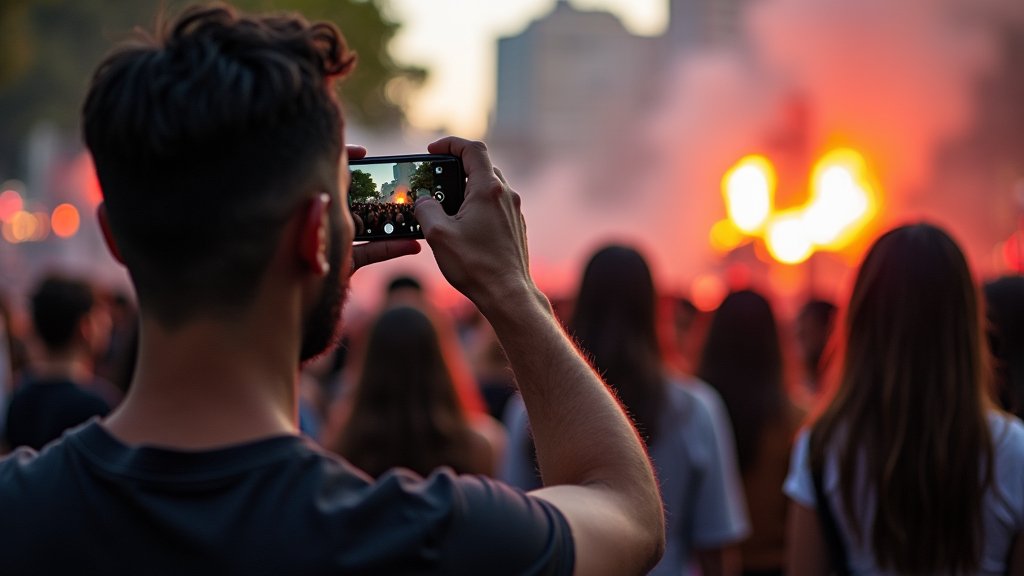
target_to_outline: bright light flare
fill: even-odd
[[[715,310],[726,296],[728,288],[720,278],[711,274],[704,274],[699,276],[692,282],[690,290],[691,300],[698,309],[705,312],[709,312]]]
[[[762,228],[772,210],[776,180],[773,166],[765,157],[758,155],[750,155],[743,158],[726,173],[722,181],[722,190],[725,200],[728,217],[739,231],[750,235],[758,233]]]
[[[874,190],[863,157],[855,151],[848,149],[838,149],[827,154],[817,163],[811,176],[812,196],[803,216],[808,237],[819,248],[836,251],[843,249],[851,242],[866,222],[874,216],[875,210]]]
[[[767,225],[766,246],[771,256],[781,263],[793,265],[806,261],[814,252],[814,244],[809,236],[803,215],[796,211],[777,214]]]
[[[37,235],[39,227],[39,223],[36,218],[32,213],[21,210],[16,212],[4,223],[3,230],[3,235],[5,239],[12,243],[19,243],[31,241]]]
[[[709,234],[709,238],[712,248],[717,251],[722,253],[726,253],[740,246],[745,240],[744,235],[737,229],[732,221],[728,219],[724,219],[715,223],[712,227]]]
[[[0,195],[0,220],[7,221],[16,213],[23,210],[24,204],[22,196],[15,189],[5,189]]]
[[[80,225],[80,216],[78,211],[73,205],[65,203],[58,206],[53,210],[50,220],[53,233],[60,238],[70,238],[76,234]]]

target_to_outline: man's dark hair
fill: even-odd
[[[52,352],[58,352],[67,348],[72,342],[81,320],[89,314],[95,304],[95,294],[92,286],[84,281],[53,275],[44,278],[35,289],[31,297],[30,307],[34,330],[46,348]]]
[[[246,305],[254,294],[288,217],[303,199],[311,197],[318,175],[336,173],[342,142],[342,120],[332,81],[350,71],[355,59],[335,25],[327,23],[310,24],[298,15],[243,16],[228,6],[191,7],[159,31],[118,48],[102,62],[93,77],[83,111],[83,132],[96,166],[111,231],[146,312],[170,328],[198,313],[225,315]]]

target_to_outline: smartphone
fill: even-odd
[[[424,238],[413,211],[415,200],[424,196],[432,196],[440,202],[446,213],[454,215],[463,202],[466,180],[460,159],[451,155],[420,154],[416,155],[370,157],[348,160],[351,177],[348,194],[350,211],[355,224],[355,241],[369,241],[396,238]]]

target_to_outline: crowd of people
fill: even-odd
[[[436,307],[419,280],[403,276],[390,283],[380,308],[366,325],[341,323],[348,278],[364,266],[420,251],[414,239],[352,244],[356,232],[380,225],[377,213],[346,214],[338,158],[367,152],[345,144],[333,83],[355,62],[336,27],[291,16],[248,17],[221,5],[188,9],[164,30],[113,51],[94,76],[83,112],[84,133],[104,191],[99,220],[111,253],[129,269],[135,297],[107,297],[86,279],[46,275],[29,295],[27,328],[3,316],[4,459],[0,459],[0,536],[4,573],[195,574],[792,574],[1024,574],[1024,395],[1021,333],[1024,287],[1017,276],[977,286],[963,253],[947,231],[924,222],[895,227],[873,242],[844,301],[809,300],[793,318],[779,314],[776,297],[755,285],[737,286],[709,316],[662,287],[641,249],[623,243],[603,246],[588,258],[574,295],[553,302],[531,278],[522,203],[481,144],[448,137],[430,145],[429,152],[459,156],[467,174],[466,202],[456,218],[429,200],[412,207],[443,277],[473,303],[472,312],[457,316]],[[185,188],[206,199],[206,211],[189,211]],[[166,219],[168,210],[201,219],[187,225]]]
[[[680,574],[697,565],[703,574],[783,574],[809,562],[833,558],[832,544],[840,543],[851,572],[868,574],[895,567],[897,572],[1006,572],[1023,504],[1024,429],[1020,425],[1021,313],[1024,308],[1024,279],[1012,275],[976,287],[958,246],[940,228],[922,224],[897,228],[879,240],[863,264],[839,327],[836,305],[811,299],[787,325],[780,325],[769,296],[750,288],[736,289],[711,313],[701,334],[689,329],[701,314],[684,298],[665,297],[640,250],[612,244],[594,253],[581,276],[578,292],[564,304],[566,328],[630,415],[655,467],[667,516],[667,551],[651,574]],[[299,416],[306,435],[376,479],[399,466],[426,477],[439,468],[493,477],[528,492],[543,486],[526,410],[497,337],[482,316],[436,309],[417,278],[401,275],[387,285],[381,308],[369,323],[346,332],[343,344],[304,369]],[[7,332],[8,367],[3,445],[39,450],[69,430],[116,407],[131,380],[109,381],[99,373],[120,374],[134,359],[134,346],[116,345],[137,321],[130,313],[112,323],[112,308],[130,309],[123,296],[106,298],[84,278],[47,275],[29,299],[31,330]],[[811,538],[804,530],[819,530],[818,497],[827,499],[836,537]],[[674,351],[695,347],[699,351],[692,376]],[[913,297],[929,282],[945,287],[928,298]],[[951,472],[960,469],[982,469],[978,479]],[[942,553],[910,553],[943,542]],[[837,388],[823,386],[830,363]],[[986,361],[991,353],[994,379],[987,380]]]
[[[415,218],[413,205],[409,203],[383,203],[375,202],[367,203],[353,202],[350,207],[351,213],[355,226],[357,236],[368,235],[389,235],[402,236],[411,234],[419,231],[419,226]]]

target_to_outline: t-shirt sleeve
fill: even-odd
[[[716,406],[717,396],[699,397],[696,416],[704,422],[702,426],[704,438],[706,461],[696,489],[693,531],[692,536],[693,545],[698,548],[711,548],[735,543],[745,538],[750,532],[744,493],[736,461],[734,440],[727,414],[723,406]]]
[[[784,493],[794,501],[810,508],[816,507],[816,499],[809,461],[809,435],[806,429],[799,433],[792,452],[789,472],[783,486]]]
[[[568,522],[559,510],[549,503],[502,484],[483,477],[459,476],[454,479],[452,514],[441,549],[442,566],[438,573],[447,574],[496,574],[550,576],[572,574],[574,565],[574,545]]]

